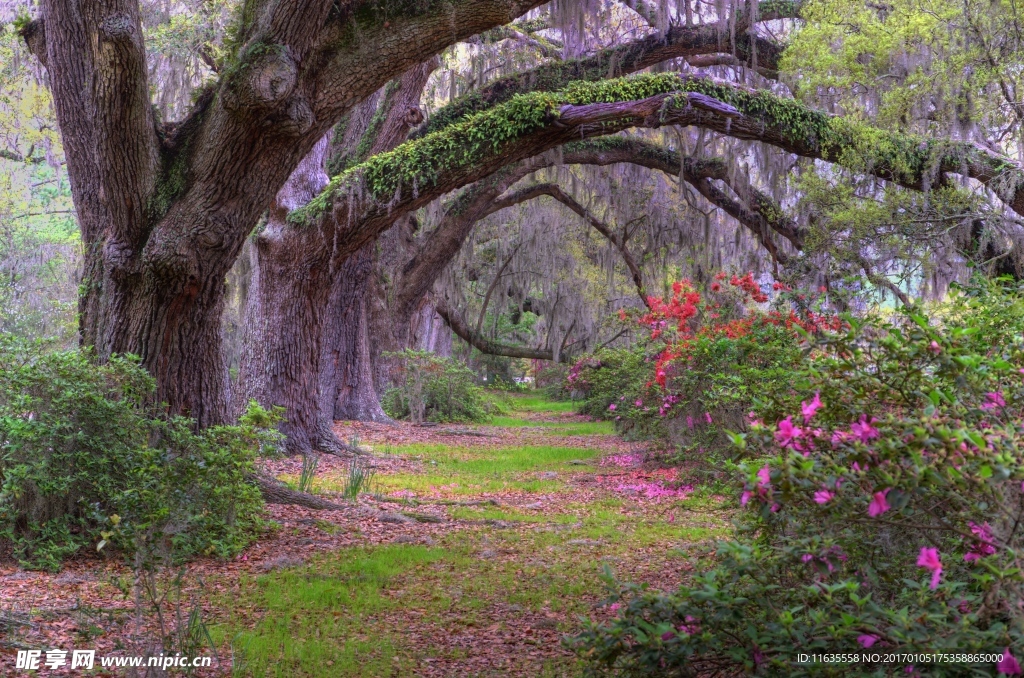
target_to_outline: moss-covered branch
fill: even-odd
[[[760,141],[798,155],[826,160],[921,191],[943,180],[945,173],[960,173],[985,183],[1018,213],[1024,214],[1024,173],[1018,165],[1005,158],[963,142],[930,139],[880,130],[816,111],[790,99],[705,78],[663,74],[650,74],[593,83],[578,82],[557,93],[537,92],[520,96],[420,139],[409,141],[388,153],[377,155],[332,180],[327,189],[304,209],[289,217],[297,223],[317,224],[339,235],[333,246],[341,252],[389,226],[398,215],[417,208],[446,193],[484,177],[505,166],[576,139],[604,136],[632,127],[658,127],[664,125],[699,126],[740,139]]]
[[[747,33],[746,14],[738,17],[736,45],[730,44],[729,33],[716,25],[696,26],[675,26],[627,44],[606,49],[586,58],[545,64],[533,69],[499,79],[482,88],[460,97],[433,114],[425,125],[415,132],[414,137],[422,136],[438,130],[466,117],[510,100],[514,95],[540,91],[557,91],[576,81],[597,81],[633,73],[674,58],[728,53],[743,62],[749,62],[755,50],[758,69],[777,71],[783,49],[781,45]],[[763,2],[760,9],[759,20],[796,17],[800,7],[798,2]]]

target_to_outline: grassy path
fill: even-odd
[[[364,516],[366,512],[314,511],[292,506],[268,506],[275,527],[233,561],[201,560],[187,565],[187,593],[198,601],[225,668],[203,672],[201,677],[230,675],[281,678],[406,676],[470,678],[496,676],[576,676],[581,670],[560,640],[580,628],[580,616],[609,616],[602,573],[608,567],[620,578],[665,589],[677,585],[689,561],[678,553],[720,535],[727,523],[719,499],[706,493],[679,491],[674,469],[660,468],[643,445],[623,442],[606,422],[592,422],[572,413],[569,405],[521,395],[514,400],[514,411],[485,425],[395,426],[356,424],[338,427],[338,435],[373,447],[371,491],[360,495],[358,502],[378,510],[415,512],[436,522],[389,523]],[[11,565],[0,566],[0,622],[6,610],[32,622],[0,630],[0,668],[13,665],[15,648],[92,648],[100,655],[134,655],[157,639],[156,614],[135,615],[132,572],[123,559],[84,554],[58,573],[28,572]],[[344,489],[350,472],[345,459],[323,456],[312,489],[330,498]],[[301,459],[265,462],[268,471],[292,482],[301,474]],[[78,669],[50,671],[45,675],[80,675]]]
[[[222,594],[214,608],[227,608],[211,629],[218,643],[232,647],[239,676],[571,676],[580,673],[573,657],[561,647],[561,637],[578,629],[580,615],[605,616],[602,570],[607,566],[622,578],[666,588],[678,583],[686,562],[676,551],[715,537],[725,524],[714,497],[674,492],[673,472],[644,462],[644,447],[622,442],[605,422],[589,422],[571,413],[569,405],[521,395],[511,416],[496,417],[488,426],[389,427],[366,424],[338,431],[372,446],[377,459],[373,484],[379,507],[393,510],[411,506],[444,522],[389,525],[342,520],[335,514],[277,506],[274,517],[285,527],[246,556],[251,565]],[[326,460],[312,487],[325,494],[341,490],[348,477],[342,460]],[[274,470],[284,478],[298,476],[298,461],[279,462]]]

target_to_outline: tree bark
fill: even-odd
[[[334,452],[333,434],[327,436],[319,417],[320,399],[318,377],[322,350],[320,323],[329,305],[333,273],[323,259],[307,257],[310,244],[318,234],[291,228],[285,221],[289,208],[303,205],[327,183],[324,165],[330,138],[325,136],[294,172],[272,206],[265,230],[256,237],[252,278],[248,295],[239,379],[240,406],[252,398],[265,407],[285,407],[281,430],[286,435],[286,450],[292,454],[305,454],[316,448]]]
[[[370,290],[370,278],[373,273],[374,245],[363,248],[343,264],[339,283],[332,285],[332,297],[329,303],[329,315],[324,324],[325,353],[320,371],[321,404],[320,409],[322,416],[335,419],[384,422],[390,421],[380,405],[379,394],[374,382],[373,359],[371,352],[371,330],[367,297]]]
[[[290,454],[306,453],[312,449],[336,453],[350,448],[333,433],[333,419],[388,421],[374,385],[367,299],[375,246],[372,238],[350,257],[323,256],[332,246],[322,229],[297,228],[287,223],[288,213],[308,203],[327,184],[328,153],[334,155],[332,164],[348,165],[401,143],[410,127],[423,119],[417,105],[423,86],[438,62],[433,59],[417,66],[386,87],[378,98],[359,111],[359,121],[350,125],[332,152],[329,136],[324,138],[302,162],[278,195],[265,231],[257,239],[257,263],[254,267],[240,380],[247,398],[253,398],[265,406],[282,406],[286,410],[281,428]]]
[[[202,426],[226,420],[228,413],[227,376],[220,348],[219,327],[225,276],[257,221],[300,161],[347,111],[396,76],[461,39],[504,24],[540,4],[542,0],[447,0],[394,6],[362,0],[339,4],[324,0],[244,3],[239,30],[239,46],[215,84],[206,89],[184,121],[158,129],[150,104],[145,52],[137,0],[84,4],[70,0],[44,0],[40,18],[22,29],[27,45],[47,68],[85,250],[84,276],[80,307],[82,343],[94,347],[100,360],[114,353],[136,353],[157,381],[157,396],[174,413],[191,415]]]

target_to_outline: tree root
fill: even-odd
[[[436,432],[440,435],[450,435],[469,436],[493,438],[498,438],[501,436],[497,435],[469,429],[443,429]]]
[[[407,524],[418,522],[443,522],[438,518],[421,514],[383,511],[363,506],[356,506],[336,503],[314,495],[294,490],[278,480],[262,474],[254,474],[249,477],[259,489],[266,503],[272,504],[291,505],[317,510],[343,511],[360,518],[370,518],[384,523]]]

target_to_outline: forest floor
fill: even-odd
[[[516,396],[512,412],[483,425],[337,424],[337,434],[371,448],[369,491],[359,496],[361,505],[431,517],[439,522],[388,523],[352,513],[270,505],[268,517],[278,525],[232,562],[195,562],[185,571],[191,595],[201,600],[204,619],[223,663],[234,666],[234,675],[272,676],[276,678],[363,676],[481,677],[488,676],[577,676],[578,662],[560,641],[582,627],[581,617],[607,619],[605,568],[618,578],[664,590],[676,587],[691,566],[687,553],[726,534],[729,515],[723,497],[681,485],[676,469],[658,464],[656,452],[643,444],[624,442],[606,422],[594,422],[573,413],[569,404],[550,402],[536,396]],[[131,653],[130,628],[152,630],[153,618],[135,622],[131,570],[119,563],[83,558],[55,575],[0,566],[0,611],[20,613],[29,624],[6,629],[10,639],[0,651],[0,676],[12,665],[15,647],[97,649],[97,654]],[[335,499],[349,481],[349,463],[342,458],[323,456],[312,484],[313,492]],[[286,459],[266,463],[267,470],[287,481],[297,481],[302,460]]]

